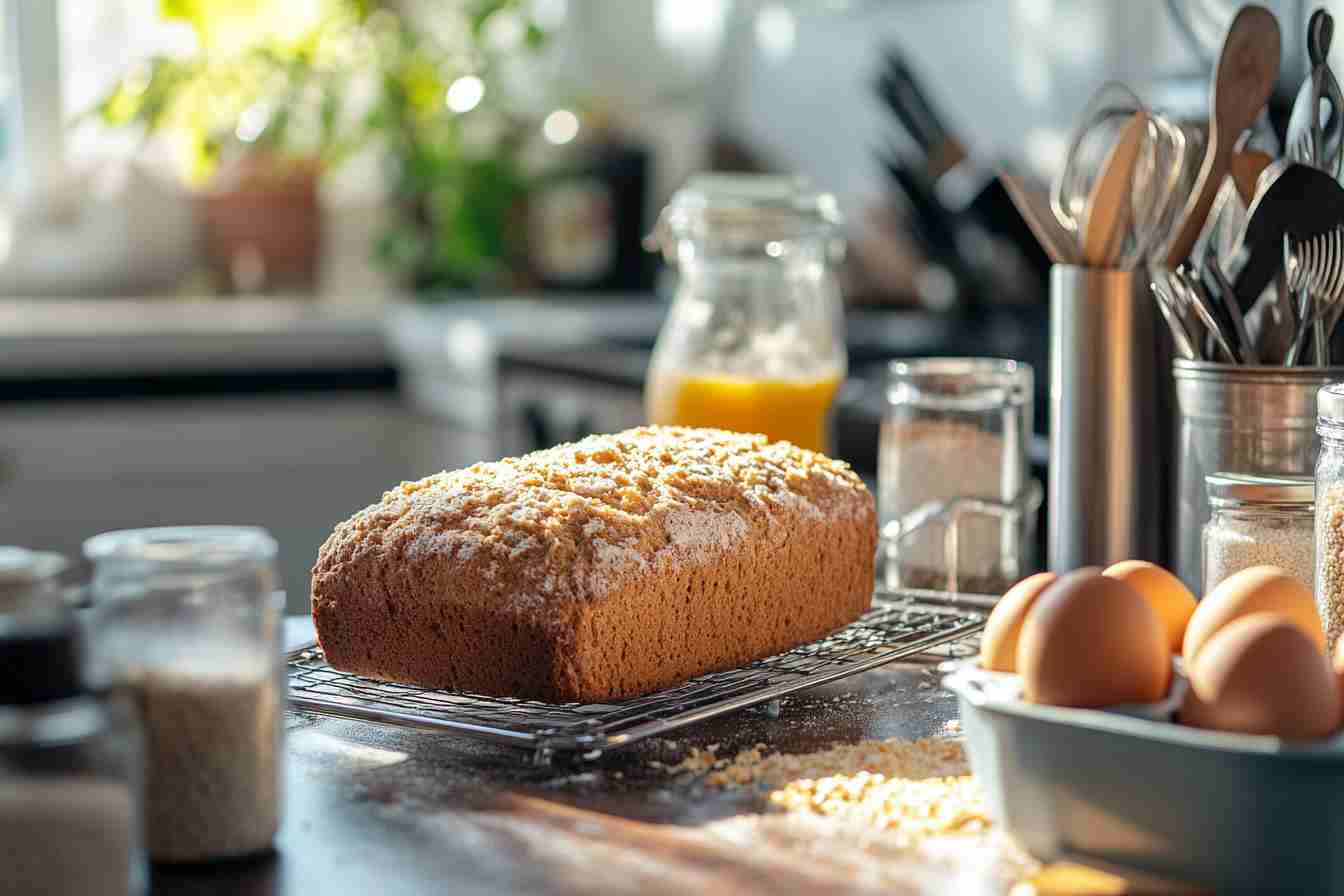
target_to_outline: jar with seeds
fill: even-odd
[[[1232,574],[1253,566],[1268,565],[1281,567],[1311,588],[1315,575],[1314,514],[1315,481],[1311,476],[1214,473],[1205,477],[1212,517],[1203,532],[1204,555],[1203,589],[1206,594]]]
[[[1344,383],[1334,383],[1320,389],[1317,400],[1317,430],[1320,440],[1320,449],[1316,469],[1316,567],[1315,590],[1318,610],[1325,628],[1328,648],[1333,652],[1337,641],[1344,632]]]

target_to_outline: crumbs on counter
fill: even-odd
[[[778,811],[818,815],[855,823],[911,840],[931,835],[986,832],[992,825],[979,784],[970,774],[961,740],[931,737],[912,741],[892,739],[841,745],[809,754],[770,754],[763,743],[729,757],[718,756],[719,744],[694,750],[678,764],[664,767],[670,774],[690,773],[702,775],[705,786],[725,790],[769,788],[768,805]]]

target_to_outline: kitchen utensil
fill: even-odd
[[[896,47],[890,46],[883,52],[884,68],[877,81],[878,95],[893,112],[913,139],[924,152],[926,160],[926,174],[934,182],[967,158],[967,150],[945,125],[943,117],[937,112],[907,61],[905,55]]]
[[[1300,302],[1311,306],[1310,320],[1301,320],[1294,342],[1294,360],[1301,355],[1309,324],[1317,364],[1328,364],[1328,342],[1344,308],[1344,229],[1337,228],[1291,247],[1286,268],[1289,272],[1288,285],[1304,294]]]
[[[1188,257],[1203,227],[1218,190],[1230,167],[1232,152],[1241,133],[1253,124],[1269,97],[1279,68],[1280,46],[1279,26],[1273,14],[1263,6],[1247,5],[1238,12],[1229,27],[1214,76],[1211,93],[1208,143],[1199,177],[1178,219],[1177,226],[1163,253],[1168,267],[1174,267]]]
[[[1269,737],[1202,730],[1109,710],[1078,709],[1030,704],[994,685],[989,676],[964,660],[943,680],[944,687],[956,694],[972,770],[984,789],[991,814],[1010,836],[1043,862],[1065,857],[1114,863],[1198,884],[1218,893],[1337,892],[1344,890],[1344,854],[1336,846],[1336,819],[1344,815],[1344,736],[1296,745]]]
[[[1124,241],[1130,233],[1130,199],[1135,164],[1147,131],[1148,117],[1144,111],[1137,111],[1128,119],[1103,163],[1088,197],[1083,218],[1082,257],[1085,263],[1094,267],[1116,267],[1120,261]]]
[[[1242,202],[1246,206],[1250,205],[1256,194],[1261,174],[1273,161],[1273,157],[1268,153],[1261,150],[1243,149],[1233,153],[1230,173]]]
[[[1284,360],[1284,365],[1288,367],[1296,366],[1317,315],[1317,311],[1310,289],[1305,285],[1298,288],[1297,294],[1298,327],[1295,332],[1292,344]]]
[[[1131,202],[1135,240],[1131,247],[1132,255],[1122,267],[1132,267],[1152,259],[1159,244],[1171,231],[1173,224],[1198,176],[1206,140],[1205,126],[1201,124],[1177,123],[1157,114],[1150,114],[1147,132],[1135,169]]]
[[[1053,263],[1060,264],[1076,263],[1077,257],[1076,241],[1073,235],[1062,228],[1051,210],[1048,196],[1044,192],[1031,189],[1017,176],[1001,171],[999,178],[1018,210]]]
[[[1166,283],[1160,280],[1156,280],[1149,283],[1160,313],[1168,325],[1178,352],[1187,360],[1199,360],[1203,357],[1197,347],[1196,342],[1178,311],[1178,303]]]
[[[1050,196],[1052,209],[1060,226],[1075,237],[1080,246],[1085,230],[1088,205],[1094,187],[1122,131],[1136,113],[1146,113],[1146,107],[1128,87],[1118,82],[1106,82],[1092,95],[1071,135],[1064,165],[1053,182]]]
[[[1159,376],[1168,366],[1163,340],[1158,339],[1158,314],[1145,276],[1135,272],[1057,265],[1051,270],[1050,354],[1051,358],[1048,565],[1055,572],[1137,558],[1160,562],[1164,543],[1165,465],[1156,462],[1168,442],[1163,430],[1170,417],[1163,411],[1166,395]]]
[[[1231,322],[1244,363],[1255,364],[1259,363],[1255,346],[1246,328],[1242,310],[1237,302],[1234,288],[1224,273],[1216,255],[1211,253],[1206,257],[1204,270],[1213,281],[1213,289],[1217,292],[1219,301],[1227,317]]]
[[[1221,311],[1197,277],[1184,268],[1178,268],[1167,275],[1172,291],[1184,305],[1192,311],[1205,326],[1225,358],[1234,363],[1245,363],[1237,338],[1230,323],[1226,321]]]
[[[1344,96],[1327,61],[1333,34],[1333,18],[1323,9],[1318,9],[1310,17],[1307,32],[1307,46],[1312,68],[1309,78],[1302,85],[1293,106],[1287,130],[1286,155],[1290,160],[1312,165],[1338,178],[1344,156],[1340,148],[1344,140]],[[1325,120],[1320,119],[1324,110]]]
[[[1247,212],[1246,226],[1238,242],[1249,253],[1235,283],[1239,304],[1248,309],[1272,281],[1283,265],[1283,241],[1286,234],[1299,243],[1328,232],[1338,226],[1344,213],[1344,189],[1334,177],[1313,167],[1280,159],[1268,166],[1261,177],[1261,188]]]

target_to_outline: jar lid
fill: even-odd
[[[817,190],[804,177],[754,174],[707,173],[693,176],[671,197],[646,245],[649,249],[670,252],[675,241],[686,238],[721,244],[731,248],[829,233],[842,221],[835,195]]]
[[[64,571],[68,565],[66,558],[57,553],[33,551],[22,547],[0,545],[0,586],[31,584],[55,577]]]
[[[77,625],[71,614],[61,610],[53,609],[46,612],[21,616],[0,617],[0,667],[6,671],[0,678],[0,706],[17,706],[37,704],[79,696],[85,692],[80,642]]]
[[[1313,505],[1315,500],[1315,482],[1313,477],[1301,475],[1270,475],[1215,473],[1205,477],[1210,502],[1215,505],[1244,504],[1271,505],[1296,505],[1306,507]]]
[[[1319,389],[1317,396],[1317,411],[1318,419],[1323,421],[1328,420],[1335,423],[1344,425],[1344,383],[1331,383]]]

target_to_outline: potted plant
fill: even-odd
[[[521,161],[525,134],[535,123],[512,107],[508,91],[496,80],[500,57],[535,52],[545,41],[545,31],[529,18],[519,0],[476,0],[435,8],[431,22],[414,23],[392,5],[369,0],[322,0],[305,20],[285,10],[262,11],[275,0],[159,0],[162,15],[185,21],[196,35],[197,51],[185,57],[158,57],[129,74],[95,110],[110,125],[140,127],[170,143],[196,196],[206,256],[216,282],[228,291],[304,287],[312,283],[322,233],[317,183],[324,172],[354,151],[369,146],[382,154],[388,174],[392,221],[374,246],[375,257],[413,288],[425,293],[504,282],[510,269],[510,231],[526,182]]]

